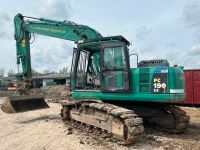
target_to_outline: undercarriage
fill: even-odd
[[[113,138],[116,138],[120,140],[125,144],[130,144],[134,142],[137,137],[142,135],[144,131],[143,123],[143,119],[137,116],[134,112],[134,111],[119,107],[111,104],[105,103],[100,103],[97,101],[85,100],[77,101],[73,100],[71,101],[65,101],[61,103],[63,107],[61,111],[61,115],[64,121],[70,120],[85,124],[91,128],[98,130],[107,131],[105,132],[110,133]]]
[[[115,105],[132,110],[140,117],[142,117],[144,121],[144,124],[148,124],[157,129],[171,133],[181,133],[185,131],[188,128],[189,124],[190,117],[187,115],[185,111],[178,107],[170,104],[160,103],[158,103],[130,102],[106,101],[106,102],[115,104]]]
[[[136,140],[143,135],[144,131],[144,124],[149,124],[156,128],[158,128],[164,131],[172,133],[179,133],[183,132],[187,129],[189,125],[189,121],[190,117],[186,115],[184,111],[177,107],[168,105],[144,105],[138,104],[134,105],[129,103],[112,101],[99,102],[98,100],[76,100],[73,99],[61,102],[62,105],[61,116],[65,123],[66,122],[72,121],[75,127],[81,125],[85,130],[89,132],[93,132],[100,131],[101,133],[105,133],[113,138],[117,138],[121,143],[126,144],[132,144]]]

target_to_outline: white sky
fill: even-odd
[[[175,64],[182,65],[186,68],[200,68],[200,0],[156,0],[152,1],[142,0],[64,0],[17,0],[19,1],[8,0],[4,1],[0,0],[1,3],[0,8],[0,68],[5,68],[7,72],[10,68],[17,70],[16,61],[16,54],[14,36],[13,18],[18,13],[22,13],[23,15],[37,17],[44,17],[52,19],[73,21],[79,24],[85,24],[99,31],[103,36],[122,35],[128,39],[132,44],[130,47],[131,52],[135,52],[139,54],[139,60],[150,59],[168,59],[171,65]],[[69,67],[71,63],[71,57],[74,44],[68,41],[37,35],[34,44],[31,45],[32,63],[32,68],[41,72],[45,70],[57,71],[61,68],[67,66]]]

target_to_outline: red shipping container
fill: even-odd
[[[188,69],[184,70],[186,86],[186,97],[184,103],[187,104],[198,105],[196,104],[200,105],[200,69]]]

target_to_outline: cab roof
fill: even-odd
[[[128,45],[129,46],[130,44],[131,43],[122,36],[110,36],[108,37],[98,38],[85,40],[83,43],[79,43],[78,46],[78,47],[91,52],[92,51],[99,51],[101,47],[101,46],[103,43],[114,42],[125,42],[127,46]]]
[[[106,42],[119,40],[118,41],[124,42],[128,45],[130,45],[130,42],[122,36],[120,35],[118,36],[112,36],[100,38],[90,39],[84,41],[84,43],[97,42]]]

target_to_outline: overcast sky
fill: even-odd
[[[132,44],[130,47],[131,53],[139,53],[139,60],[150,59],[168,59],[171,65],[175,64],[182,65],[186,68],[200,68],[200,0],[156,0],[152,1],[142,0],[33,0],[35,1],[27,0],[5,0],[7,1],[0,0],[1,3],[0,8],[0,68],[4,67],[7,71],[12,68],[17,70],[16,61],[16,53],[14,37],[13,17],[18,13],[28,16],[50,18],[60,20],[68,20],[87,25],[99,31],[103,36],[122,35],[129,40]],[[72,50],[76,45],[68,41],[37,35],[35,41],[31,46],[32,64],[32,68],[41,72],[45,70],[57,71],[63,67],[70,66],[71,60]]]

